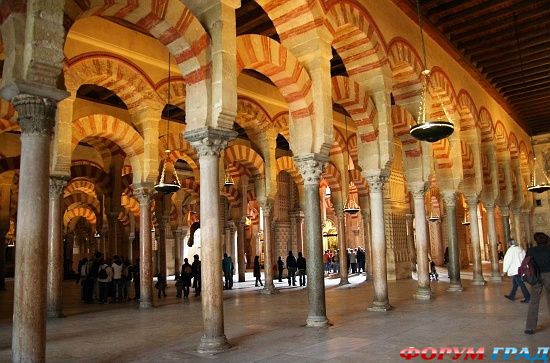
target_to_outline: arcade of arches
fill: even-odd
[[[198,345],[199,352],[218,352],[228,348],[224,327],[220,262],[225,251],[235,259],[236,280],[243,281],[255,255],[260,255],[265,266],[265,294],[275,293],[273,264],[278,256],[286,256],[289,250],[303,252],[308,261],[308,288],[307,327],[327,327],[322,249],[362,247],[366,250],[368,273],[375,295],[368,308],[374,311],[391,310],[387,281],[409,279],[413,270],[419,275],[415,298],[430,300],[429,257],[442,267],[446,247],[449,253],[449,291],[462,291],[460,270],[472,264],[474,285],[500,281],[497,248],[513,237],[526,247],[535,228],[548,232],[547,211],[537,212],[534,199],[526,190],[533,168],[533,149],[529,136],[469,73],[428,36],[428,65],[420,59],[418,28],[393,2],[341,1],[256,1],[273,23],[274,36],[236,32],[236,18],[241,1],[26,0],[1,2],[2,70],[0,117],[0,282],[4,287],[4,274],[15,274],[12,346],[12,361],[45,361],[46,317],[62,317],[63,277],[76,270],[80,259],[98,251],[140,260],[141,282],[140,310],[153,307],[153,276],[160,271],[170,276],[179,271],[183,258],[200,253],[203,268],[202,297],[203,335]],[[428,96],[432,115],[448,114],[456,128],[451,137],[433,144],[419,143],[407,133],[415,121],[421,88],[420,71],[428,66],[433,72]],[[183,188],[170,195],[157,194],[153,188],[166,161],[168,176],[176,172]],[[200,241],[188,247],[190,224],[200,219]],[[349,194],[361,211],[350,216],[342,210]],[[335,56],[344,65],[336,75],[330,68]],[[546,154],[548,143],[541,139],[537,153]],[[491,270],[483,276],[482,261],[490,262]],[[340,278],[345,284],[348,272],[342,270]],[[224,185],[225,178],[231,178],[235,184]],[[441,218],[424,223],[429,215]]]

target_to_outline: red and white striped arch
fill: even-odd
[[[328,162],[323,171],[322,176],[327,182],[333,192],[340,191],[342,190],[342,178],[340,173],[336,166],[332,162]]]
[[[82,206],[86,207],[91,208],[93,212],[97,215],[99,215],[100,206],[98,199],[86,193],[82,192],[76,192],[65,196],[63,200],[66,209],[73,209],[70,207],[77,206]]]
[[[508,138],[508,134],[504,125],[501,121],[497,121],[494,127],[496,145],[497,147],[497,154],[504,155],[508,160],[510,157],[509,142]]]
[[[462,88],[458,95],[458,110],[461,118],[461,122],[460,127],[461,132],[472,130],[479,126],[478,113],[477,109],[473,100],[470,94]]]
[[[459,114],[457,114],[458,108],[458,99],[453,85],[447,74],[439,67],[433,67],[431,71],[430,80],[428,86],[428,90],[432,98],[432,104],[431,117],[442,118],[446,115],[452,118],[452,121],[457,129],[459,128]]]
[[[221,189],[220,195],[226,197],[231,207],[236,207],[240,205],[241,201],[241,199],[239,191],[232,185],[228,186],[223,186]]]
[[[294,183],[298,185],[303,184],[303,178],[300,173],[295,164],[292,157],[286,156],[282,156],[277,158],[276,162],[277,168],[277,175],[282,171],[287,172],[291,177],[293,179]]]
[[[420,97],[422,90],[422,84],[420,76],[425,67],[422,62],[419,55],[411,44],[401,37],[396,37],[391,40],[388,47],[388,58],[392,71],[393,83],[392,94],[397,105],[403,101],[412,98]]]
[[[420,142],[412,137],[409,132],[411,125],[415,123],[413,116],[404,108],[394,105],[391,109],[391,116],[394,133],[395,136],[398,137],[402,144],[405,157],[414,158],[422,157],[422,148]]]
[[[79,19],[90,16],[97,16],[105,18],[117,18],[135,25],[149,33],[167,47],[173,55],[182,73],[186,83],[193,84],[204,81],[209,75],[210,71],[208,50],[210,46],[210,38],[196,17],[184,6],[180,0],[91,0],[87,1],[75,0],[67,0],[65,10],[65,15],[68,25]]]
[[[70,225],[72,221],[78,218],[82,218],[88,221],[92,226],[96,226],[97,217],[92,210],[88,207],[79,206],[69,210],[65,211],[63,218],[63,222],[66,229]]]
[[[290,142],[289,127],[288,112],[281,112],[273,117],[273,124],[277,132],[280,134],[285,138],[287,142]]]
[[[237,38],[237,73],[239,73],[244,69],[252,69],[261,73],[270,79],[278,88],[288,105],[290,113],[294,122],[298,124],[303,121],[311,121],[314,117],[313,113],[312,92],[312,83],[308,73],[295,57],[285,47],[273,40],[267,37],[258,35],[242,35]]]
[[[336,155],[342,153],[346,148],[346,141],[344,136],[335,126],[333,129],[333,138],[334,140],[329,153],[330,156]]]
[[[438,170],[451,170],[453,166],[450,153],[451,153],[450,146],[448,139],[443,139],[437,142],[432,143],[432,148],[435,160],[436,160],[436,166]]]
[[[191,194],[194,198],[198,199],[200,194],[200,184],[192,179],[186,178],[187,179],[180,180],[181,188],[183,190]]]
[[[261,156],[255,151],[251,148],[243,145],[234,144],[226,148],[224,153],[224,157],[226,164],[239,164],[243,166],[247,171],[248,176],[256,177],[264,174],[264,162]]]
[[[329,8],[326,15],[327,27],[334,37],[332,45],[341,57],[349,76],[353,78],[363,73],[379,69],[384,66],[389,65],[384,42],[382,36],[369,13],[360,5],[356,2],[344,1],[333,1]]]
[[[133,197],[123,193],[121,196],[121,206],[123,207],[136,216],[139,216],[140,206],[139,202]]]
[[[471,148],[465,140],[461,140],[461,151],[462,163],[463,177],[465,181],[471,181],[475,180],[476,175],[475,170],[475,162],[473,152]]]
[[[247,133],[250,138],[253,138],[257,135],[263,134],[268,130],[274,128],[274,125],[266,110],[259,104],[255,101],[251,99],[243,97],[239,97],[237,103],[237,113],[235,122],[241,126]]]
[[[351,158],[354,164],[354,168],[360,169],[360,167],[358,161],[357,137],[357,136],[354,132],[348,139],[348,145],[350,158]]]
[[[357,190],[358,195],[361,196],[368,196],[369,192],[369,190],[368,183],[359,170],[355,169],[351,170],[350,171],[350,178],[353,182]]]
[[[89,164],[85,165],[82,164],[78,165],[71,165],[71,178],[85,178],[93,182],[97,187],[104,191],[108,189],[110,182],[109,177],[102,169],[95,166]]]
[[[485,107],[481,107],[479,111],[479,123],[481,131],[481,135],[482,143],[494,143],[495,141],[493,122],[492,117],[489,111]]]
[[[170,76],[170,83],[168,83],[168,77],[158,82],[155,86],[155,90],[158,95],[162,101],[163,104],[167,104],[168,100],[168,88],[170,88],[170,104],[178,107],[183,109],[185,108],[186,92],[186,85],[182,77],[178,76]]]
[[[143,107],[143,102],[147,100],[160,104],[162,103],[155,90],[152,82],[145,73],[138,67],[121,58],[108,54],[86,53],[67,61],[65,68],[65,84],[68,91],[75,95],[82,84],[94,84],[108,89],[115,93],[126,105],[129,110],[139,107]]]
[[[99,114],[94,114],[77,119],[73,122],[72,143],[73,152],[80,141],[94,137],[101,137],[110,140],[121,148],[128,157],[133,157],[144,152],[144,141],[140,134],[128,124],[121,120],[109,115]]]
[[[491,190],[492,188],[492,183],[493,183],[491,175],[491,166],[488,155],[486,153],[482,153],[481,156],[481,161],[482,171],[484,190]]]
[[[94,183],[85,179],[80,178],[76,179],[73,179],[68,182],[64,190],[64,197],[65,197],[73,193],[81,192],[86,194],[94,198],[97,198],[96,188]]]
[[[519,143],[517,138],[514,132],[510,132],[509,137],[509,147],[510,155],[512,160],[518,160],[520,155],[519,154]]]

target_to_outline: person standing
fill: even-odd
[[[357,272],[357,259],[356,250],[351,250],[350,253],[350,259],[351,271],[353,274]]]
[[[195,296],[200,296],[201,290],[201,262],[199,259],[198,253],[193,256],[194,260],[192,264],[193,276],[193,287],[195,290]]]
[[[289,251],[286,261],[286,264],[288,272],[288,285],[291,286],[296,286],[296,282],[295,278],[297,267],[297,263],[296,259],[293,254],[292,251]]]
[[[518,269],[520,266],[525,256],[525,252],[517,243],[514,239],[511,239],[511,247],[507,251],[504,257],[503,268],[503,273],[508,276],[512,277],[512,289],[509,294],[504,296],[506,298],[512,301],[515,301],[515,296],[518,286],[520,287],[523,294],[524,298],[521,302],[524,303],[528,303],[530,299],[530,294],[523,281],[518,273]]]
[[[298,252],[297,266],[300,286],[306,286],[306,259],[303,257],[302,252]]]
[[[540,300],[543,288],[546,292],[546,299],[549,312],[550,310],[550,237],[541,231],[534,234],[534,239],[537,244],[537,246],[529,248],[526,253],[526,256],[532,256],[537,267],[538,267],[540,274],[540,281],[531,288],[531,298],[527,316],[525,334],[534,334],[537,326]]]
[[[124,282],[123,277],[123,271],[124,267],[123,266],[122,261],[118,255],[113,256],[113,262],[111,266],[113,273],[113,286],[114,288],[112,302],[115,303],[119,303],[123,301],[123,286]]]
[[[281,282],[282,282],[282,279],[284,267],[284,263],[282,260],[281,256],[279,256],[278,259],[277,263],[278,277],[278,281]]]
[[[112,279],[112,269],[108,264],[104,262],[99,267],[97,277],[98,275],[99,291],[99,302],[102,304],[108,304],[108,299],[109,289]]]
[[[181,277],[183,285],[183,298],[187,300],[189,295],[191,285],[191,281],[193,277],[193,269],[191,265],[189,263],[187,258],[184,258],[184,264],[183,264],[181,269],[182,273]]]
[[[224,257],[222,261],[222,268],[224,275],[225,284],[224,285],[224,289],[227,290],[232,289],[233,283],[233,278],[234,266],[231,257],[226,254],[228,253],[224,253]]]
[[[257,288],[258,284],[263,287],[263,284],[261,280],[261,268],[259,260],[259,256],[255,256],[253,266],[253,272],[255,279],[255,285]]]

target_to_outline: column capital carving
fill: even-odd
[[[493,201],[487,200],[482,202],[486,210],[487,209],[489,211],[494,211],[495,206],[495,202]]]
[[[502,216],[506,216],[508,217],[510,213],[510,208],[508,206],[504,205],[499,205],[499,208]]]
[[[22,134],[36,134],[46,136],[51,136],[54,130],[55,122],[56,102],[48,98],[41,97],[28,94],[18,94],[12,98],[12,103],[18,114],[18,122],[21,128]]]
[[[471,208],[476,207],[478,202],[479,202],[479,198],[477,194],[466,194],[465,197],[467,203],[469,208]]]
[[[61,196],[62,193],[65,186],[67,185],[68,179],[69,178],[65,177],[50,176],[49,181],[49,196],[58,198],[57,197]]]
[[[327,163],[328,159],[326,156],[319,154],[310,154],[306,155],[302,155],[294,156],[294,160],[298,168],[298,169],[304,180],[304,185],[319,185],[324,166]]]
[[[382,192],[385,184],[388,180],[389,179],[388,175],[382,174],[378,174],[380,175],[366,175],[365,178],[367,180],[369,187],[369,192]]]
[[[456,205],[456,192],[454,191],[442,191],[441,193],[443,201],[447,207],[455,207]]]
[[[268,216],[271,215],[271,214],[273,210],[274,202],[272,199],[266,198],[258,201],[260,206],[263,211],[264,215]]]
[[[238,132],[226,129],[216,129],[208,127],[202,128],[185,132],[184,136],[187,141],[189,141],[196,150],[198,154],[199,158],[207,156],[212,156],[219,157],[221,152],[227,145],[228,141],[236,137]]]
[[[425,194],[428,188],[428,184],[424,182],[419,182],[421,183],[410,183],[408,186],[409,190],[411,193],[413,197],[413,199],[424,199]]]
[[[148,186],[140,186],[134,188],[134,194],[138,200],[141,206],[149,205],[151,201],[152,192],[152,188]]]
[[[337,207],[335,204],[334,209],[334,211],[337,218],[339,220],[344,218],[344,215],[343,206],[338,205]]]

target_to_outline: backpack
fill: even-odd
[[[523,260],[519,268],[518,269],[518,273],[523,281],[531,285],[534,285],[540,282],[540,273],[539,269],[534,260],[533,256],[526,256]]]
[[[106,279],[108,278],[108,274],[106,270],[106,268],[100,268],[98,272],[98,278],[101,279]]]
[[[184,272],[185,274],[189,274],[189,275],[193,273],[192,268],[190,265],[185,265],[183,273]]]

